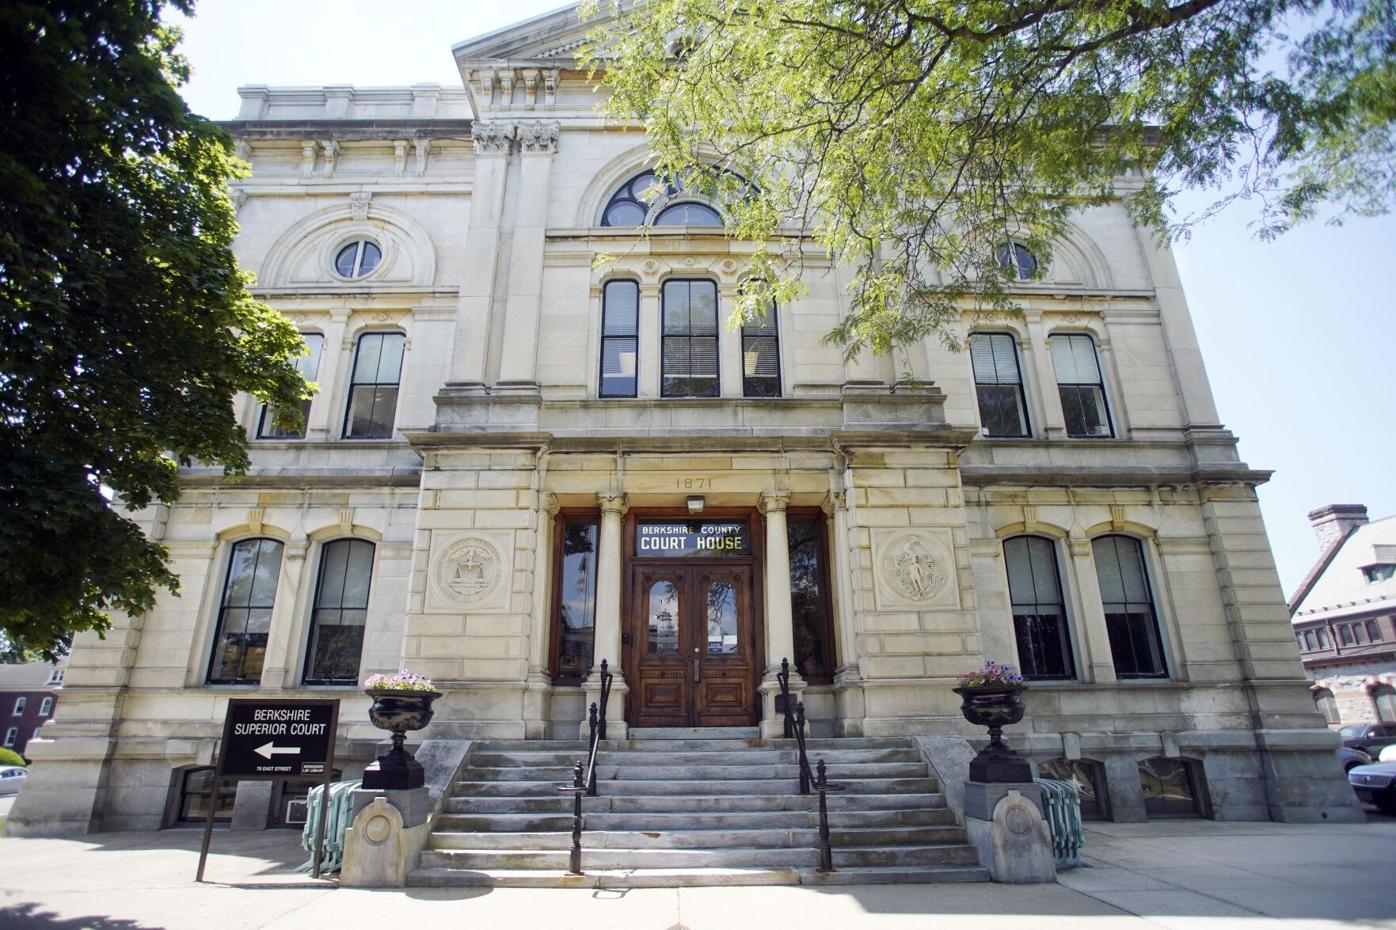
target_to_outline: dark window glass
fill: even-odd
[[[404,336],[399,333],[369,333],[359,337],[350,387],[350,399],[343,433],[346,438],[392,438],[404,346]]]
[[[596,578],[597,517],[593,516],[563,518],[561,532],[562,557],[556,604],[556,625],[558,640],[558,658],[555,676],[560,680],[581,681],[588,673],[592,665]]]
[[[703,280],[671,280],[664,283],[662,294],[663,311],[662,368],[661,396],[717,397],[719,393],[718,358],[717,290],[715,282]]]
[[[1027,679],[1067,679],[1076,677],[1054,545],[1050,539],[1039,537],[1017,537],[1005,541],[1004,547],[1020,671]]]
[[[1355,639],[1351,625],[1344,624],[1337,628],[1343,645],[1348,646],[1355,645]]]
[[[1092,761],[1060,758],[1041,763],[1039,767],[1039,776],[1074,783],[1079,795],[1082,819],[1093,821],[1108,820],[1108,801],[1102,764]]]
[[[340,276],[348,278],[356,278],[368,275],[377,267],[381,260],[381,249],[374,243],[366,239],[345,245],[337,254],[334,267]]]
[[[1085,438],[1107,438],[1113,435],[1110,424],[1103,383],[1093,340],[1089,336],[1076,334],[1057,334],[1049,337],[1049,344],[1056,374],[1067,433],[1070,437]]]
[[[1166,677],[1166,672],[1155,609],[1143,561],[1142,546],[1138,540],[1120,536],[1103,536],[1094,541],[1093,550],[1116,675],[1121,678]]]
[[[1396,689],[1389,685],[1384,683],[1376,686],[1372,692],[1372,699],[1377,718],[1387,722],[1396,721]],[[1392,729],[1388,726],[1387,731]]]
[[[357,682],[374,556],[374,544],[362,540],[346,539],[328,543],[323,548],[308,642],[304,683],[317,685],[352,685]]]
[[[635,397],[636,393],[638,315],[639,309],[639,287],[635,281],[619,280],[606,283],[603,294],[600,397]]]
[[[270,539],[249,539],[236,543],[231,551],[208,676],[209,684],[246,684],[259,682],[264,658],[283,549],[281,542]]]
[[[1319,689],[1313,692],[1313,698],[1317,707],[1327,724],[1337,724],[1340,719],[1335,697],[1329,689]]]
[[[654,221],[655,226],[695,226],[720,227],[724,224],[719,214],[712,208],[702,204],[687,202],[668,206],[659,212]]]
[[[1138,768],[1147,817],[1154,818],[1194,817],[1201,815],[1199,784],[1194,766],[1183,760],[1159,757],[1139,762]]]
[[[1019,437],[1028,435],[1025,399],[1014,337],[1009,334],[973,334],[970,339],[970,352],[983,434],[996,437]]]
[[[1303,635],[1304,637],[1304,644],[1308,651],[1313,651],[1318,648],[1317,639],[1313,631],[1305,631]]]
[[[1383,638],[1379,622],[1375,620],[1367,620],[1365,624],[1369,640],[1374,643],[1381,642]]]
[[[307,351],[295,360],[296,369],[306,381],[313,382],[317,379],[323,344],[323,335],[316,333],[302,333]],[[301,402],[301,417],[302,427],[298,430],[283,430],[275,426],[273,412],[268,406],[263,405],[258,431],[258,438],[303,438],[305,434],[305,425],[311,406],[311,399],[307,398]]]
[[[1319,648],[1328,649],[1330,646],[1329,638],[1326,630],[1320,629],[1316,631],[1317,633],[1317,639]]]
[[[790,515],[787,522],[795,660],[795,669],[810,683],[827,683],[832,681],[832,664],[831,619],[829,612],[827,563],[823,544],[824,522],[821,515]]]
[[[649,594],[649,607],[647,621],[648,640],[646,650],[649,655],[673,655],[678,653],[679,606],[678,589],[671,581],[658,581],[652,585]]]
[[[198,767],[185,772],[182,779],[178,822],[202,822],[206,820],[210,803],[214,802],[215,771],[214,767]],[[226,822],[232,820],[236,783],[231,781],[226,781],[218,785],[214,820]]]
[[[1030,279],[1036,272],[1038,265],[1037,260],[1027,248],[1019,242],[1001,244],[998,248],[996,254],[998,263],[1010,277],[1015,277],[1020,280]]]
[[[672,226],[722,226],[723,222],[719,212],[704,204],[690,201],[672,202],[686,193],[682,178],[668,183],[661,180],[651,171],[645,171],[621,185],[612,196],[602,214],[602,226],[643,226],[654,205],[663,203],[653,221],[655,225]]]
[[[743,392],[745,397],[777,397],[781,394],[777,311],[773,301],[762,318],[744,321],[742,328]]]

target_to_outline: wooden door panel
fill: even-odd
[[[699,648],[694,658],[699,667],[694,692],[694,719],[697,726],[749,725],[755,721],[755,683],[752,676],[754,636],[751,602],[751,569],[747,566],[703,566],[694,568],[689,590],[694,607],[690,612],[694,641]]]
[[[685,726],[689,725],[691,696],[686,625],[689,580],[687,571],[681,568],[637,568],[632,573],[631,621],[632,679],[630,683],[633,706],[633,724],[637,726]]]

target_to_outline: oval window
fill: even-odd
[[[335,260],[335,270],[341,276],[347,278],[359,278],[369,274],[378,267],[382,256],[380,246],[369,240],[359,240],[345,245],[338,253]]]

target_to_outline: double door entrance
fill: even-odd
[[[744,525],[741,542],[747,556],[734,549],[730,555],[708,559],[694,558],[677,548],[655,559],[632,559],[625,636],[625,674],[630,686],[630,724],[641,727],[747,726],[756,722],[759,705],[756,689],[761,663],[754,606],[755,570]],[[646,527],[641,524],[639,536],[642,554]]]

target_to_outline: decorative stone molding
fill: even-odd
[[[761,493],[758,500],[758,506],[761,513],[766,514],[775,511],[786,511],[791,496],[788,491],[769,490]]]
[[[403,176],[405,172],[408,147],[408,140],[395,140],[393,143],[394,155],[394,175],[399,177]]]
[[[336,160],[341,151],[341,147],[339,143],[333,140],[330,140],[320,143],[324,158],[325,170],[328,173],[333,174],[336,168]]]
[[[339,527],[342,534],[351,534],[354,523],[354,512],[353,508],[344,508],[339,511]]]
[[[1030,505],[1025,505],[1022,507],[1023,523],[1025,531],[1030,533],[1036,531],[1038,527],[1037,507]]]
[[[516,129],[521,151],[525,154],[556,154],[560,133],[560,124],[556,122],[535,122],[531,121],[518,123]]]
[[[550,69],[543,72],[543,77],[545,93],[545,106],[550,107],[555,106],[559,77],[559,73],[558,69]]]
[[[430,150],[431,144],[429,139],[417,139],[413,141],[413,145],[416,158],[416,172],[419,176],[425,174]]]
[[[364,191],[350,193],[349,198],[351,219],[357,222],[363,222],[368,219],[373,193]]]
[[[536,69],[524,69],[519,73],[524,83],[525,99],[524,103],[527,109],[533,109],[536,104],[539,73]]]
[[[312,174],[314,170],[319,148],[319,143],[314,141],[302,141],[301,146],[302,155],[301,172],[302,176],[308,176]]]
[[[501,105],[507,107],[511,105],[515,80],[515,75],[512,69],[507,69],[497,73],[501,91]]]
[[[603,514],[614,513],[624,516],[628,509],[627,495],[602,492],[597,494],[598,506]]]
[[[953,543],[947,531],[916,529],[877,533],[873,541],[876,602],[879,609],[909,608],[914,609],[941,606],[958,606],[957,566],[955,561]]]
[[[478,531],[439,540],[434,537],[430,575],[431,583],[428,609],[438,612],[458,611],[463,606],[475,611],[494,612],[508,609],[509,579],[512,572],[512,535]]]
[[[260,535],[262,532],[265,510],[260,507],[257,507],[248,509],[245,521],[253,535]]]
[[[1110,505],[1111,523],[1112,529],[1118,532],[1125,529],[1126,521],[1126,516],[1125,507],[1121,505]]]
[[[544,492],[541,496],[541,503],[543,508],[551,517],[555,517],[560,512],[561,504],[557,494],[550,492]]]
[[[512,146],[516,130],[514,124],[492,123],[476,121],[472,124],[471,128],[476,154],[508,154]]]

